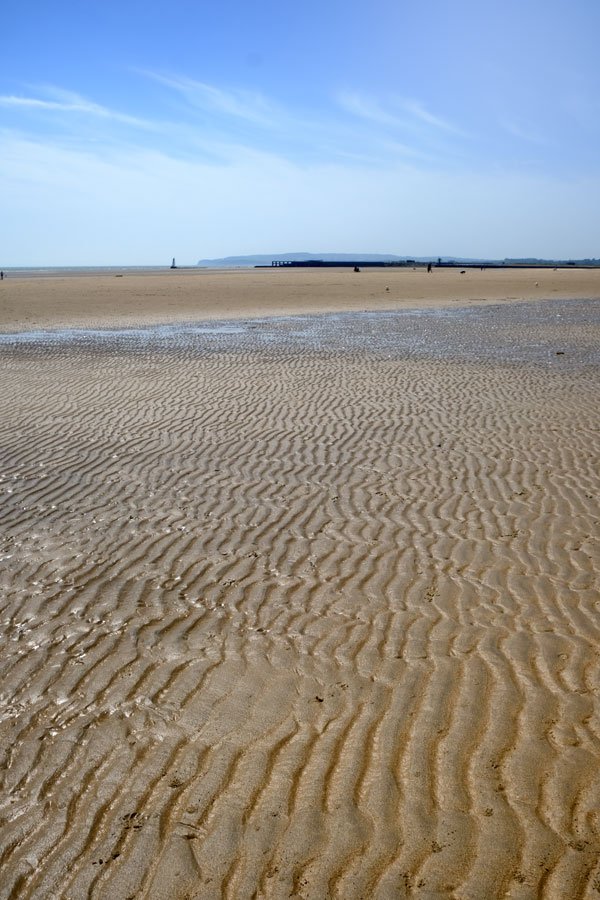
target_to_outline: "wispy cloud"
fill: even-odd
[[[461,131],[446,120],[429,112],[422,103],[412,100],[383,100],[358,92],[348,91],[309,113],[297,108],[285,107],[258,91],[226,88],[178,75],[145,71],[140,74],[167,89],[167,96],[162,92],[154,104],[156,119],[142,118],[96,102],[76,92],[49,85],[32,87],[21,95],[0,95],[0,107],[22,111],[25,133],[46,133],[48,120],[57,125],[70,146],[95,146],[97,153],[108,157],[117,146],[150,147],[179,159],[202,159],[209,164],[229,164],[254,157],[266,160],[279,159],[306,166],[342,162],[362,166],[412,165],[426,169],[462,166],[461,154],[467,153]],[[101,129],[93,124],[100,120],[106,123]],[[118,126],[130,126],[127,132]],[[136,136],[136,128],[144,133]]]
[[[424,105],[418,101],[394,97],[388,100],[385,107],[380,100],[358,92],[350,92],[346,91],[337,94],[337,101],[344,110],[354,115],[389,128],[407,131],[422,130],[425,125],[428,130],[440,131],[460,137],[469,137],[468,133],[461,128],[445,119],[428,111]]]
[[[339,105],[347,112],[359,117],[379,124],[385,126],[396,128],[401,128],[404,124],[403,120],[387,111],[383,109],[379,103],[373,99],[362,94],[353,92],[341,92],[337,97]]]
[[[154,124],[146,120],[117,111],[89,100],[76,93],[56,88],[50,87],[42,90],[50,99],[28,96],[0,95],[0,106],[28,110],[47,112],[76,113],[106,119],[141,128],[153,128]]]
[[[221,115],[246,120],[258,125],[267,126],[273,125],[279,112],[271,101],[258,92],[242,89],[225,89],[189,78],[152,72],[143,69],[140,73],[153,80],[170,88],[180,94],[194,107]]]
[[[445,119],[428,111],[423,104],[415,100],[404,100],[399,102],[402,107],[408,114],[434,128],[454,134],[458,136],[465,137],[469,136],[466,131]]]
[[[408,142],[390,138],[389,130],[382,127],[365,130],[358,118],[369,119],[380,126],[398,127],[402,122],[359,94],[346,93],[345,100],[348,111],[354,112],[354,122],[341,117],[335,105],[321,112],[308,114],[298,109],[288,109],[259,92],[245,89],[226,89],[177,75],[143,71],[139,73],[176,92],[192,111],[200,110],[204,113],[200,143],[205,148],[209,133],[222,153],[231,139],[237,145],[242,124],[244,139],[261,152],[267,150],[298,161],[354,160],[357,165],[393,160],[434,161],[432,154]],[[186,119],[188,128],[193,128],[194,114]],[[235,152],[249,153],[249,149],[236,146]],[[225,156],[231,157],[231,152],[225,152]]]
[[[523,141],[539,145],[548,145],[547,139],[537,133],[528,126],[522,126],[522,125],[510,120],[505,120],[500,123],[504,130],[513,136]]]

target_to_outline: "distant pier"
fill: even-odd
[[[362,260],[333,260],[312,259],[308,260],[273,260],[270,265],[266,264],[255,265],[254,268],[290,268],[294,267],[311,268],[323,267],[360,269],[365,268],[406,268],[427,267],[430,262],[421,260],[397,260],[384,261]],[[600,268],[599,263],[559,262],[524,262],[520,263],[512,262],[508,263],[496,261],[486,262],[481,261],[471,262],[450,261],[431,261],[431,265],[435,268],[482,269],[575,269],[589,269]]]
[[[256,265],[255,268],[288,267],[340,267],[353,268],[357,267],[361,268],[374,267],[399,267],[414,266],[418,264],[414,260],[398,261],[388,261],[356,260],[351,261],[345,260],[329,260],[313,259],[311,260],[273,260],[270,265]]]

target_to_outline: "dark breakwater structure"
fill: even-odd
[[[567,261],[519,260],[489,261],[474,261],[464,262],[453,260],[443,260],[439,257],[437,261],[417,260],[408,259],[404,260],[329,260],[319,259],[297,260],[272,260],[270,264],[256,264],[254,268],[284,268],[297,267],[310,268],[327,267],[338,268],[342,267],[355,269],[379,267],[412,268],[420,267],[474,269],[569,269],[576,268],[581,269],[600,268],[600,260]]]
[[[361,267],[404,267],[408,266],[425,265],[422,263],[418,263],[414,260],[390,261],[355,260],[351,261],[345,260],[333,260],[311,259],[309,260],[273,260],[270,265],[255,265],[255,268],[264,268],[281,267],[285,268],[294,267],[344,267],[348,268]]]

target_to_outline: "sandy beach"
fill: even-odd
[[[364,269],[358,274],[349,269],[268,268],[231,270],[187,269],[131,274],[112,272],[102,274],[7,278],[0,286],[0,332],[62,327],[106,327],[142,323],[187,322],[201,319],[254,317],[262,315],[288,315],[344,311],[390,310],[519,301],[526,299],[600,298],[600,269],[528,269],[487,270],[434,269],[430,275],[425,269],[384,268]]]
[[[0,676],[0,897],[138,900],[253,898],[324,900],[595,898],[600,893],[600,271],[371,271],[293,269],[5,279],[0,286]]]

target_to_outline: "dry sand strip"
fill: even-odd
[[[595,898],[600,890],[600,666],[599,519],[600,303],[574,300],[397,314],[318,316],[188,330],[0,340],[0,676],[0,897],[174,900],[186,898],[501,898]]]
[[[527,299],[600,297],[600,269],[540,269],[482,270],[434,269],[430,275],[425,269],[383,268],[365,269],[357,274],[348,268],[336,269],[271,268],[248,270],[166,270],[162,273],[124,274],[116,272],[105,274],[8,278],[0,284],[0,332],[39,328],[108,326],[187,321],[202,319],[331,312],[342,310],[387,310],[495,303]]]

